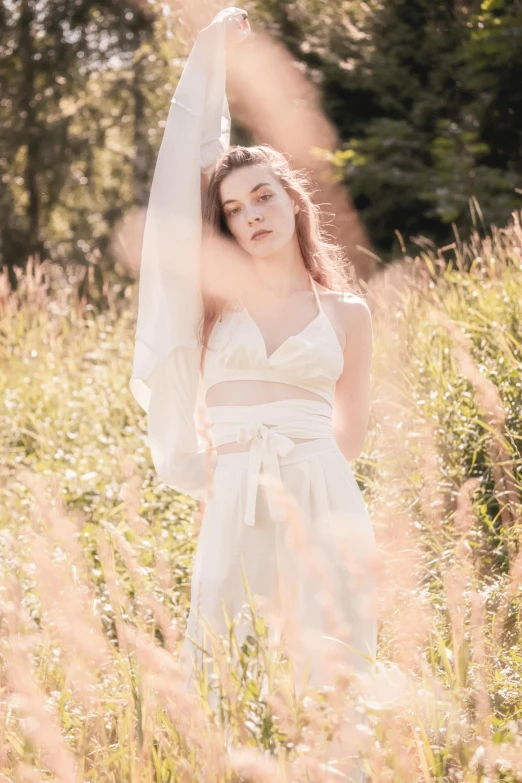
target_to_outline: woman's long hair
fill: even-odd
[[[224,239],[233,239],[226,222],[220,199],[220,184],[230,172],[246,166],[267,165],[288,193],[298,204],[300,208],[296,215],[296,232],[305,267],[316,282],[332,290],[345,291],[361,294],[355,288],[346,257],[340,246],[328,238],[324,230],[320,208],[312,200],[312,184],[304,172],[292,169],[285,155],[266,145],[249,146],[233,146],[217,161],[203,198],[203,231],[206,238],[218,235]],[[199,335],[202,345],[206,348],[211,331],[216,321],[221,315],[227,304],[224,298],[203,292],[203,316],[199,329]]]

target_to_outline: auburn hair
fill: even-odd
[[[296,215],[296,232],[305,267],[316,282],[332,290],[357,293],[344,251],[326,233],[320,207],[312,201],[313,188],[310,179],[303,170],[293,169],[285,155],[267,145],[245,146],[231,146],[217,161],[203,196],[202,212],[204,237],[208,238],[217,235],[224,239],[234,239],[227,225],[220,198],[220,185],[229,173],[246,166],[267,165],[289,195],[301,207]],[[209,337],[215,323],[227,306],[227,302],[221,297],[213,296],[203,291],[203,316],[199,325],[199,339],[206,350]]]

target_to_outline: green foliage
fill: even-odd
[[[464,238],[473,230],[469,207],[472,199],[480,204],[486,224],[504,225],[520,204],[522,96],[522,14],[519,3],[509,0],[475,0],[467,5],[428,0],[370,0],[362,4],[357,0],[248,0],[252,23],[282,40],[320,91],[323,109],[339,133],[339,151],[330,151],[378,254],[387,261],[399,253],[403,242],[410,253],[419,235],[441,245],[452,241],[454,226]],[[112,268],[117,255],[113,240],[128,215],[145,206],[162,131],[183,60],[191,45],[193,13],[156,2],[119,4],[112,0],[79,0],[72,4],[31,0],[1,0],[0,5],[0,180],[0,266],[24,266],[31,253],[58,262]],[[213,0],[206,0],[198,17],[202,24],[218,9]],[[237,127],[234,140],[249,143]]]
[[[168,20],[154,8],[105,0],[85,0],[72,4],[19,0],[13,3],[4,1],[0,4],[7,23],[0,26],[0,80],[3,86],[0,108],[0,173],[3,185],[0,195],[0,266],[24,266],[29,254],[39,253],[40,257],[63,263],[97,264],[104,260],[106,267],[113,260],[109,241],[116,222],[132,207],[144,206],[161,133],[179,71],[174,59],[180,47],[169,31]]]
[[[324,110],[338,131],[341,146],[336,158],[344,181],[379,253],[387,260],[400,252],[397,231],[411,253],[413,238],[420,235],[440,246],[452,241],[454,223],[462,237],[468,237],[472,229],[468,202],[473,198],[480,203],[486,224],[504,225],[521,203],[517,194],[522,150],[519,131],[522,118],[521,59],[522,16],[518,2],[478,2],[459,4],[426,0],[354,2],[304,0],[300,3],[259,1],[252,3],[253,14],[288,46],[319,89]]]

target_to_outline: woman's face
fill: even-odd
[[[226,176],[220,186],[220,201],[228,228],[241,247],[252,256],[265,257],[275,254],[289,243],[295,233],[295,217],[298,207],[267,165],[253,165],[236,169]]]

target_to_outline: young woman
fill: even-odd
[[[362,298],[352,292],[340,251],[322,234],[319,210],[310,197],[310,185],[302,173],[292,170],[284,155],[267,146],[229,148],[229,116],[224,87],[226,41],[246,28],[244,11],[228,8],[200,33],[174,96],[155,172],[144,237],[132,392],[148,413],[148,436],[154,463],[160,477],[173,488],[207,502],[197,545],[191,588],[191,607],[182,656],[195,659],[206,621],[217,632],[226,633],[225,613],[233,619],[246,599],[244,576],[252,595],[262,596],[272,608],[291,606],[311,664],[310,683],[327,684],[318,641],[342,647],[354,670],[367,672],[376,654],[376,621],[373,613],[374,581],[371,563],[375,543],[372,523],[349,463],[361,453],[368,422],[372,337],[370,311]],[[208,457],[198,426],[203,418],[210,423],[215,450],[209,486]],[[300,539],[292,531],[284,494],[293,499],[302,526]],[[228,254],[231,260],[210,283],[214,263]],[[201,170],[207,181],[203,204],[200,187]],[[236,636],[247,630],[239,624]],[[203,400],[202,417],[197,400]]]

